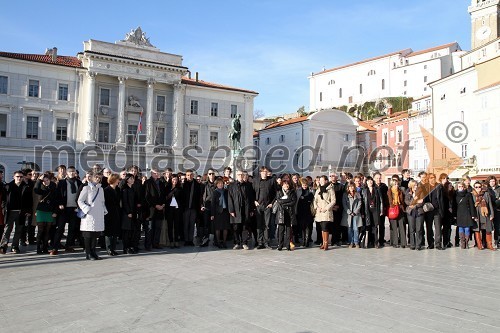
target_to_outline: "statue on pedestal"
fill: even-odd
[[[228,136],[230,140],[231,148],[233,152],[233,154],[237,151],[241,150],[241,124],[240,119],[241,115],[237,114],[235,118],[232,121],[231,125],[231,129],[229,132]]]

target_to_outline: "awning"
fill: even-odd
[[[473,176],[471,176],[471,180],[476,180],[480,181],[485,180],[489,177],[492,176],[494,176],[498,179],[496,180],[500,179],[500,174],[490,173],[480,173]]]
[[[448,178],[451,180],[461,180],[463,176],[467,175],[469,172],[469,170],[467,169],[457,169],[452,172],[452,173],[448,175]]]

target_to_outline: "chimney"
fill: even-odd
[[[191,79],[191,71],[188,71],[188,78]]]
[[[51,57],[52,55],[52,61],[55,62],[56,62],[57,58],[57,47],[53,47]]]
[[[199,80],[199,74],[197,71],[195,74],[195,79],[197,83]]]
[[[393,111],[392,107],[389,107],[387,110],[387,114],[390,118],[392,115]]]

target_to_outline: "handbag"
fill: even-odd
[[[389,207],[388,212],[388,217],[390,220],[394,220],[398,218],[400,214],[400,210],[398,205],[394,206]]]
[[[86,214],[85,214],[81,208],[77,208],[77,210],[76,214],[78,218],[82,219],[86,217],[88,215]],[[99,193],[100,188],[98,188],[98,190],[93,199],[91,203],[89,204],[92,205],[94,203]]]
[[[312,217],[315,217],[316,213],[316,209],[314,208],[314,204],[313,201],[310,205],[310,210]]]
[[[425,203],[423,206],[424,213],[425,212],[429,212],[434,210],[434,205],[433,207],[432,203]]]

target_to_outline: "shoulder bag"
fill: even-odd
[[[77,208],[77,213],[76,213],[78,218],[82,219],[86,217],[88,215],[84,213],[81,208]],[[92,201],[89,205],[92,205],[95,201],[99,193],[100,188],[98,188],[98,190],[94,197]]]

